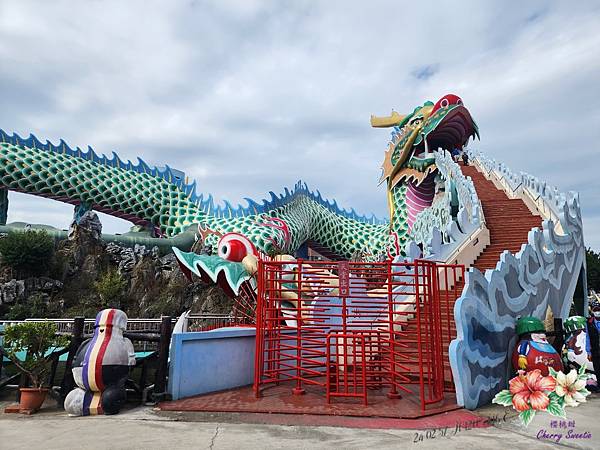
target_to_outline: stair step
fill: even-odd
[[[533,214],[521,199],[510,199],[504,191],[498,188],[473,166],[461,166],[461,171],[472,179],[482,205],[487,227],[490,233],[490,243],[479,256],[473,265],[477,269],[484,271],[495,267],[504,251],[515,253],[521,250],[522,245],[527,242],[529,231],[536,227],[540,228],[542,223],[542,217]]]
[[[494,244],[490,245],[483,250],[486,251],[494,251],[498,250],[502,251],[506,249],[515,248],[520,248],[523,244],[519,242],[505,242],[507,243],[502,243]]]

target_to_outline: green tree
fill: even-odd
[[[54,241],[45,230],[27,230],[25,231],[10,231],[6,237],[0,239],[0,253],[5,264],[11,267],[16,271],[18,276],[33,275],[39,275],[45,273],[48,269],[51,263],[54,252]]]
[[[600,253],[593,251],[590,247],[586,251],[587,280],[588,289],[592,289],[596,291],[596,292],[600,292]]]
[[[102,307],[120,307],[121,300],[123,299],[124,291],[127,286],[127,282],[118,271],[117,269],[109,268],[100,278],[98,281],[94,282],[94,288],[96,292],[100,297]]]
[[[67,345],[69,341],[66,336],[60,336],[56,334],[57,330],[56,325],[52,322],[24,322],[19,324],[8,326],[4,332],[5,343],[4,348],[9,358],[19,370],[29,376],[34,387],[38,388],[43,386],[46,381],[50,369],[51,363],[46,357],[47,353],[57,348],[62,347]],[[24,360],[18,356],[20,352],[26,352],[26,356]]]

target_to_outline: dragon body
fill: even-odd
[[[435,103],[427,102],[406,116],[394,113],[388,118],[371,117],[372,126],[392,126],[392,134],[382,167],[382,182],[386,182],[390,220],[385,221],[341,209],[336,203],[324,200],[319,192],[311,192],[302,181],[279,197],[271,192],[271,199],[258,203],[247,198],[248,207],[215,206],[212,196],[197,195],[195,182],[188,184],[180,172],[168,167],[162,169],[150,166],[139,158],[137,164],[122,161],[115,153],[111,158],[97,155],[92,149],[72,149],[62,141],[57,145],[47,142],[43,144],[33,136],[26,139],[0,131],[0,188],[42,196],[114,215],[150,229],[156,236],[171,238],[193,227],[198,227],[207,245],[217,251],[218,255],[200,255],[175,251],[185,273],[195,273],[216,282],[223,271],[232,292],[236,293],[240,281],[248,275],[237,256],[234,261],[221,253],[220,243],[225,236],[233,234],[243,237],[245,248],[258,255],[294,254],[307,240],[316,242],[343,258],[350,258],[357,254],[368,255],[372,259],[400,255],[418,213],[433,204],[436,170],[430,149],[462,147],[471,136],[478,133],[475,123],[459,98],[448,94]]]
[[[251,200],[247,208],[215,207],[212,197],[197,196],[191,186],[175,179],[175,172],[168,168],[162,171],[147,165],[141,160],[135,167],[131,162],[123,163],[115,156],[111,159],[99,157],[92,151],[71,150],[67,145],[42,144],[33,137],[26,140],[0,132],[0,185],[6,189],[45,197],[76,205],[87,204],[89,208],[119,217],[140,225],[149,226],[155,229],[156,234],[167,237],[174,237],[196,224],[222,234],[234,232],[247,236],[262,253],[271,254],[278,252],[293,252],[308,239],[318,242],[342,256],[348,257],[359,250],[383,248],[388,223],[377,219],[358,216],[354,211],[348,212],[325,200],[318,194],[311,192],[305,184],[298,183],[292,191],[287,189],[283,196],[271,195],[271,200],[259,204]],[[271,223],[273,218],[278,218],[286,223],[287,235]],[[208,241],[216,245],[216,235],[209,235]]]

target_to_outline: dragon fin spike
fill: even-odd
[[[87,148],[87,152],[91,159],[94,163],[98,163],[100,162],[100,158],[99,157],[92,147],[88,145]]]
[[[110,166],[114,167],[118,166],[118,157],[117,155],[113,150],[112,153],[110,160],[107,162],[111,165]]]
[[[233,209],[231,205],[228,200],[223,200],[224,204],[224,208],[223,209],[225,213],[226,211],[231,219],[232,216],[232,211]]]
[[[190,184],[186,185],[189,192],[189,196],[193,198],[196,198],[197,196],[196,191],[197,185],[197,181],[195,180]]]
[[[63,153],[62,152],[60,146],[57,146],[53,144],[50,140],[46,140],[46,144],[49,150],[49,151],[59,154]]]
[[[150,166],[142,159],[138,157],[138,161],[139,165],[142,169],[143,173],[146,174],[149,172],[150,172]]]
[[[34,134],[32,134],[29,136],[33,139],[35,147],[35,148],[44,149],[44,144],[41,143]]]
[[[212,194],[209,194],[209,196],[207,200],[208,208],[209,206],[209,211],[213,211],[215,210],[214,201]]]
[[[15,145],[23,145],[23,143],[24,139],[19,135],[15,132],[13,134],[13,138],[16,143]]]
[[[35,148],[35,143],[33,139],[32,140],[33,135],[31,134],[30,134],[27,139],[24,140],[24,145],[28,147],[29,148]]]
[[[258,211],[262,208],[260,204],[258,204],[255,200],[248,198],[244,198],[248,203],[248,205],[247,210],[249,215],[256,214],[258,214]]]
[[[171,175],[170,170],[170,168],[166,163],[165,166],[163,170],[159,170],[159,176],[169,182],[171,182],[170,178],[169,180],[169,175]]]
[[[67,154],[70,156],[76,156],[76,154],[75,153],[63,139],[60,139],[60,140],[59,144],[63,151],[63,153]]]

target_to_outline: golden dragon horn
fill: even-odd
[[[391,127],[399,124],[403,121],[406,116],[405,115],[401,115],[397,112],[392,110],[391,116],[385,116],[381,117],[373,115],[371,115],[370,122],[372,127],[383,128],[387,127]]]

